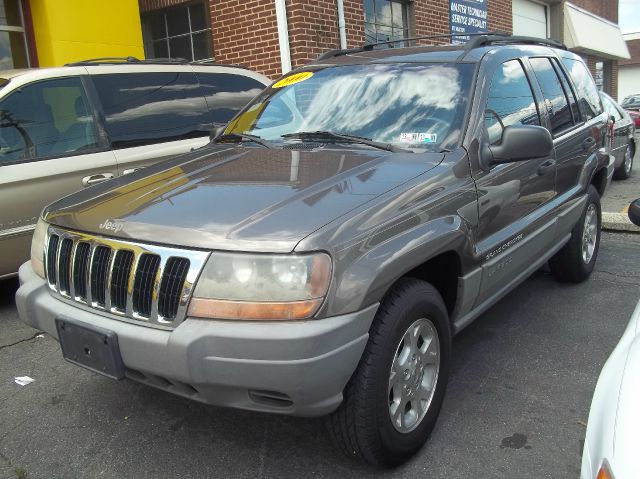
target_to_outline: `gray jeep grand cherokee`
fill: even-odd
[[[208,147],[64,198],[44,210],[34,237],[31,262],[21,266],[17,305],[23,321],[59,339],[65,359],[116,379],[128,378],[209,404],[300,416],[325,416],[335,442],[348,454],[374,464],[395,465],[407,459],[425,442],[438,417],[450,371],[451,337],[547,261],[555,278],[578,283],[589,276],[597,257],[600,234],[600,199],[613,173],[606,122],[598,93],[583,60],[551,41],[483,34],[463,45],[334,51],[278,80],[248,105]]]

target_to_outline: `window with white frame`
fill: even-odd
[[[203,1],[187,3],[177,7],[153,11],[145,15],[142,21],[145,52],[146,58],[167,58],[176,59],[180,58],[192,61],[213,59],[211,29],[206,6]]]
[[[29,67],[29,61],[24,24],[24,17],[20,0],[0,0],[0,70],[4,70]]]
[[[365,32],[365,42],[370,43],[392,40],[399,40],[409,37],[409,8],[408,1],[396,0],[364,0]],[[393,46],[404,46],[402,42],[398,42]]]

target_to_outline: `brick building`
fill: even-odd
[[[617,97],[618,60],[630,57],[618,26],[618,0],[508,0],[111,0],[107,2],[75,0],[0,0],[0,59],[7,60],[0,67],[51,66],[92,57],[140,55],[143,49],[147,58],[185,58],[189,60],[214,59],[219,62],[244,64],[273,78],[313,59],[326,50],[358,46],[370,42],[429,35],[497,30],[519,34],[560,40],[585,57],[601,88]]]

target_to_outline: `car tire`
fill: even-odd
[[[629,143],[625,150],[625,154],[623,162],[620,167],[615,170],[613,175],[613,179],[619,180],[623,180],[628,179],[631,175],[632,170],[633,166],[633,161],[635,152],[634,149],[633,144]]]
[[[590,184],[587,194],[587,202],[579,220],[572,230],[570,239],[566,245],[550,259],[549,264],[551,272],[556,279],[562,282],[578,283],[587,279],[593,270],[596,261],[600,243],[601,229],[601,207],[599,194],[594,186]]]
[[[380,305],[369,332],[369,338],[359,364],[344,390],[344,399],[339,408],[326,419],[325,423],[334,444],[350,457],[372,465],[392,467],[404,462],[423,446],[435,425],[444,397],[449,374],[451,351],[451,334],[447,309],[438,291],[430,284],[414,278],[405,278],[395,285]]]

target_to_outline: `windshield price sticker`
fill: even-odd
[[[313,72],[300,72],[302,73],[297,73],[289,76],[280,80],[271,86],[273,88],[280,88],[304,81],[308,79],[313,76]]]
[[[423,133],[400,133],[400,141],[408,143],[437,143],[437,134]]]

